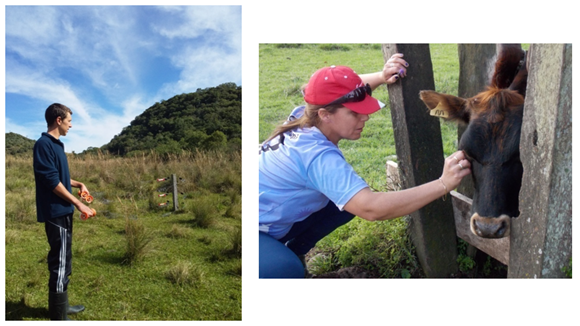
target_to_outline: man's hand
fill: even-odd
[[[81,214],[85,214],[88,217],[92,217],[95,215],[93,210],[81,202],[77,205],[76,206],[78,210],[79,210]]]

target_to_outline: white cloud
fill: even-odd
[[[199,88],[204,88],[227,82],[232,82],[241,76],[241,58],[239,54],[235,53],[228,53],[219,48],[195,48],[191,47],[176,55],[172,59],[176,66],[182,68],[181,76],[179,81],[172,85],[167,85],[165,89],[166,92],[177,94],[190,92],[194,92]]]
[[[67,151],[81,152],[89,146],[99,147],[109,142],[115,134],[119,133],[136,115],[140,113],[137,107],[145,104],[135,101],[130,101],[126,109],[119,112],[110,112],[94,104],[83,101],[65,81],[51,80],[45,76],[29,71],[23,67],[13,67],[21,73],[6,73],[6,91],[11,93],[24,94],[32,98],[48,103],[58,102],[67,105],[73,112],[73,119],[71,132],[62,139]],[[39,136],[41,132],[46,131],[46,123],[44,119],[44,108],[41,108],[37,116],[28,118],[29,122],[24,125],[20,125],[14,121],[6,118],[6,131],[19,133],[33,138]],[[5,110],[18,110],[8,106]],[[141,106],[141,113],[144,108]]]
[[[171,7],[129,6],[54,6],[50,7],[28,6],[7,6],[6,11],[6,93],[20,95],[48,105],[54,102],[64,103],[73,110],[73,129],[63,140],[68,151],[80,152],[90,146],[99,147],[107,143],[137,116],[160,99],[167,99],[175,95],[228,82],[241,81],[241,7],[213,6],[206,7],[192,6]],[[177,80],[165,80],[149,71],[152,58],[165,57],[181,72]],[[32,132],[34,138],[46,129],[43,114],[20,121],[15,117],[6,120],[6,131],[20,130],[31,134],[30,126],[42,125],[42,130]],[[143,77],[154,75],[153,82]],[[151,82],[156,83],[157,90],[153,90]],[[7,112],[12,112],[14,108],[6,107]]]
[[[59,21],[57,12],[54,7],[32,6],[23,7],[15,6],[9,8],[9,15],[6,15],[5,33],[7,37],[17,37],[26,41],[31,46],[38,47],[48,45],[52,43],[60,37],[60,31],[57,25]]]
[[[161,7],[161,8],[178,16],[180,24],[154,24],[159,33],[164,36],[170,38],[187,38],[185,39],[197,38],[204,35],[209,32],[217,32],[217,35],[229,35],[237,30],[241,29],[241,24],[240,7],[224,6],[188,6],[184,7]]]
[[[25,126],[20,125],[15,123],[8,118],[6,118],[5,125],[5,132],[7,133],[11,132],[19,134],[30,139],[35,140],[39,138],[42,132],[46,131],[46,124],[43,119],[37,122],[31,123]]]
[[[6,92],[26,95],[30,97],[51,103],[58,99],[58,101],[76,110],[83,120],[90,120],[90,117],[86,111],[84,105],[66,81],[51,79],[45,76],[25,67],[15,65],[7,69],[6,78]],[[8,107],[5,109],[9,110],[13,108]]]

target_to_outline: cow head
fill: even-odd
[[[491,83],[487,89],[473,97],[466,99],[430,91],[420,91],[420,97],[430,110],[436,109],[446,111],[448,120],[458,121],[468,125],[459,142],[459,149],[464,151],[466,157],[471,163],[474,191],[470,225],[473,233],[483,238],[500,238],[509,236],[512,217],[519,217],[518,200],[523,170],[519,154],[520,135],[523,115],[523,108],[527,77],[526,54],[519,46],[503,46],[499,53]]]

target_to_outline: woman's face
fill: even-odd
[[[370,120],[368,114],[359,114],[345,107],[342,107],[337,109],[334,113],[325,112],[323,117],[321,117],[321,123],[319,128],[328,139],[336,145],[342,139],[356,140],[360,138],[366,121]]]

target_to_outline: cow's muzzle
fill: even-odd
[[[470,223],[471,231],[476,235],[485,238],[498,238],[509,237],[510,233],[511,220],[509,216],[504,214],[498,217],[482,217],[477,213],[472,215]]]

